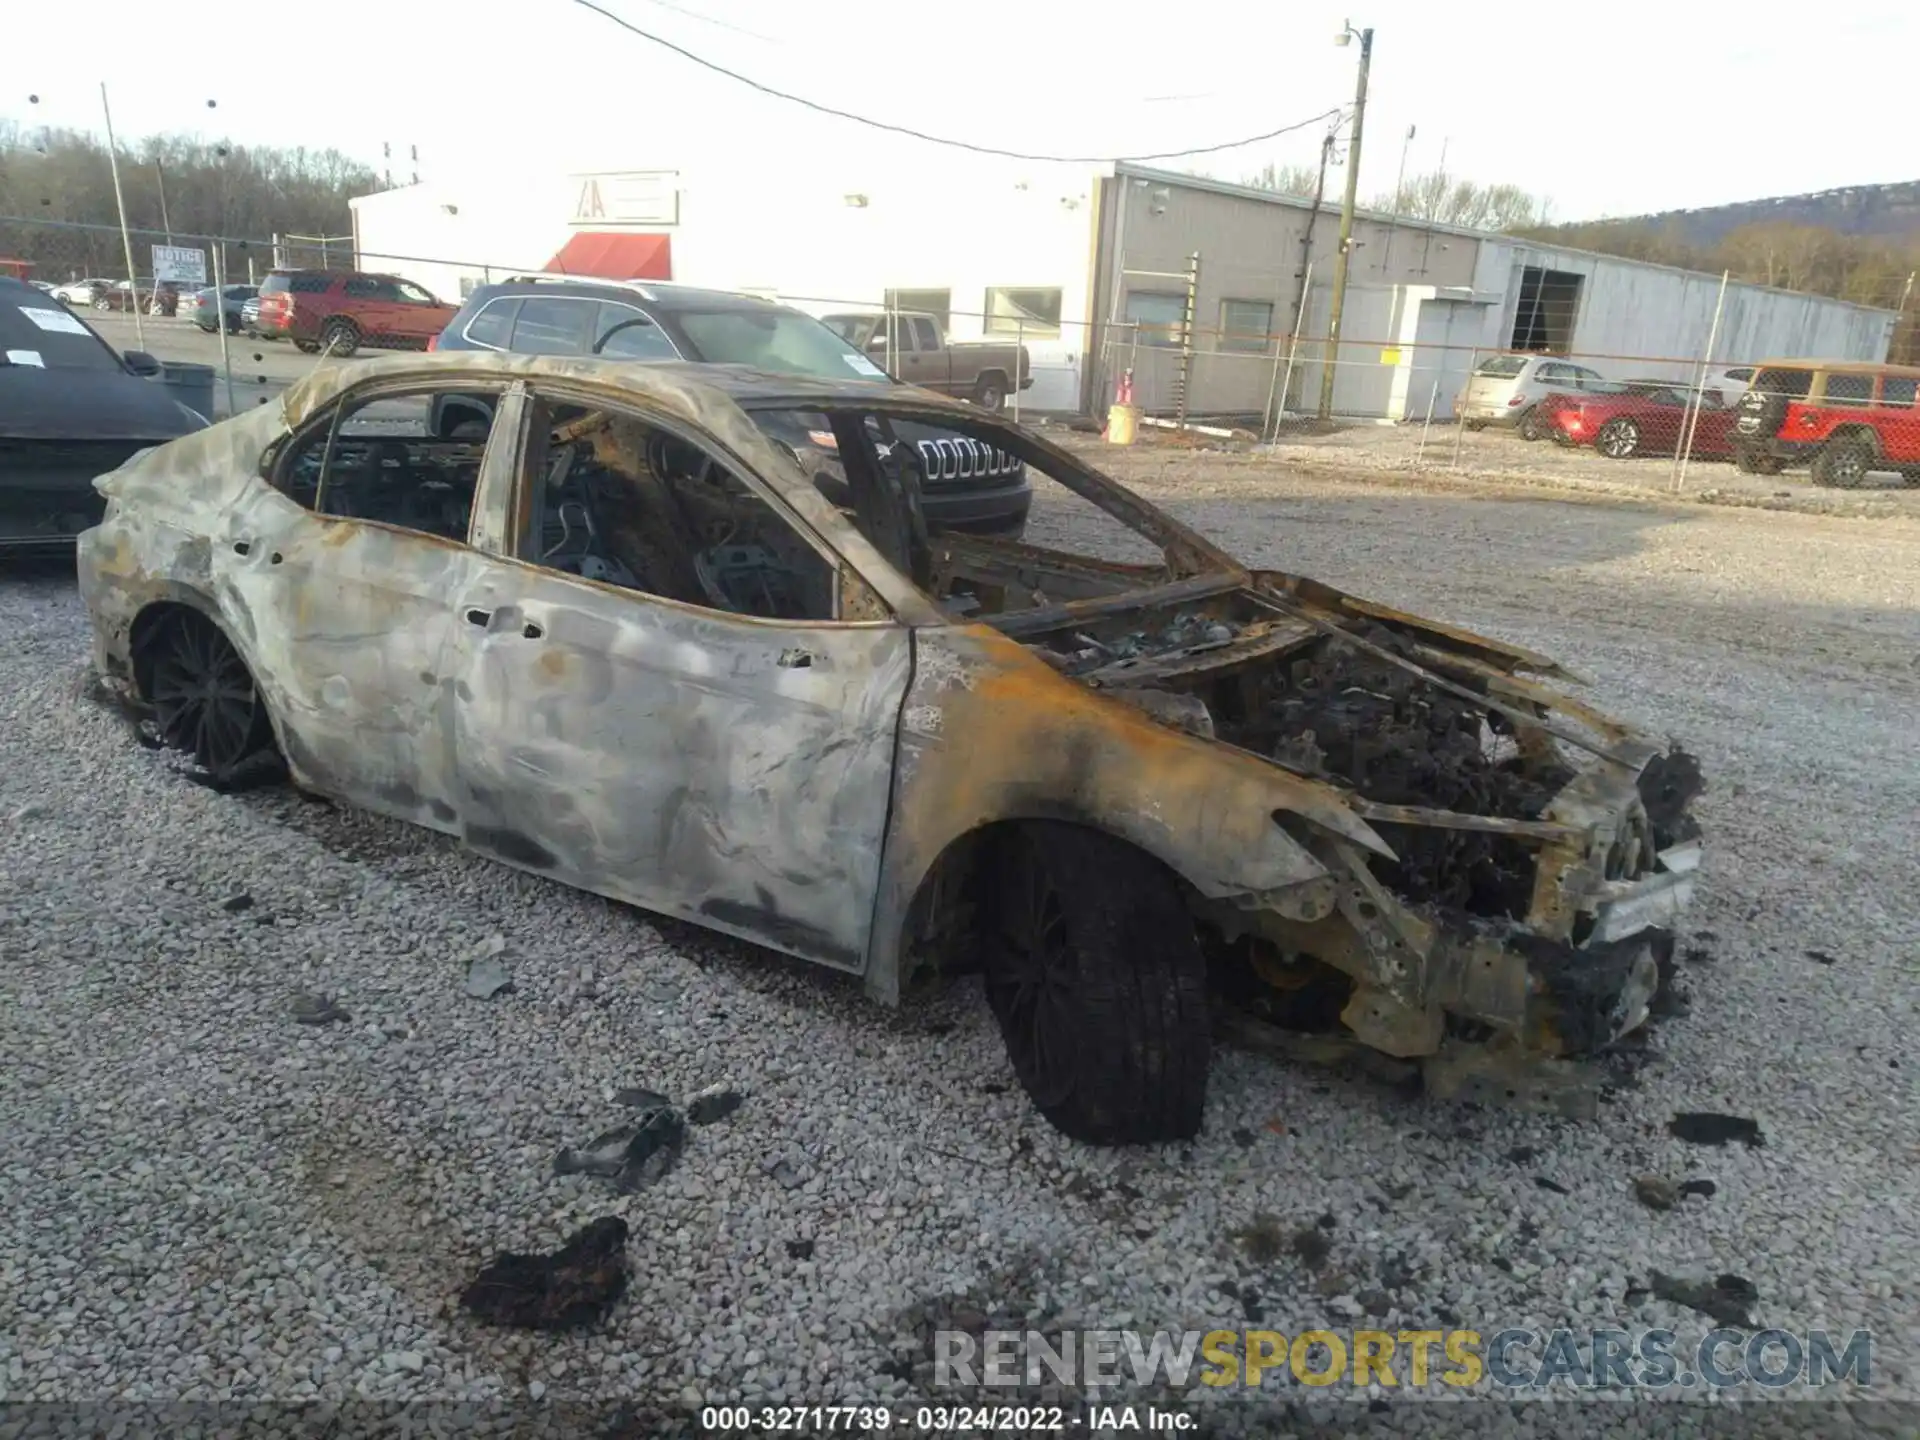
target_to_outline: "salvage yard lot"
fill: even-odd
[[[1192,1145],[1102,1152],[1062,1140],[1022,1095],[975,985],[890,1015],[850,983],[464,855],[442,837],[273,792],[226,798],[189,784],[88,694],[85,620],[69,576],[46,570],[0,574],[0,1012],[8,1017],[0,1078],[0,1374],[9,1397],[616,1397],[679,1420],[695,1405],[743,1398],[852,1403],[926,1392],[926,1328],[977,1311],[1024,1328],[1447,1327],[1666,1325],[1695,1337],[1714,1322],[1647,1294],[1652,1273],[1750,1279],[1759,1326],[1875,1331],[1874,1388],[1914,1397],[1920,1210],[1911,1061],[1920,930],[1920,523],[1599,500],[1496,497],[1142,446],[1113,468],[1248,561],[1296,571],[1550,653],[1587,677],[1606,707],[1701,754],[1708,861],[1679,969],[1692,998],[1591,1124],[1435,1105],[1360,1080],[1229,1052],[1215,1065],[1204,1132]],[[605,1329],[555,1339],[474,1328],[451,1302],[494,1251],[549,1249],[584,1221],[611,1212],[631,1223],[635,1285]],[[552,1160],[624,1119],[615,1091],[640,1085],[678,1098],[719,1083],[746,1093],[737,1114],[691,1131],[679,1163],[653,1187],[623,1198]],[[1666,1132],[1676,1111],[1722,1111],[1758,1120],[1764,1147],[1687,1145]],[[1716,1193],[1658,1214],[1634,1198],[1638,1175],[1713,1179]],[[502,941],[515,988],[485,1002],[462,991],[467,958]],[[1325,1224],[1332,1252],[1315,1262],[1246,1238]],[[304,1026],[289,1007],[297,994],[328,995],[350,1019]],[[1033,538],[1069,542],[1066,513],[1040,506]]]

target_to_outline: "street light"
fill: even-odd
[[[1346,182],[1329,313],[1327,345],[1322,367],[1319,419],[1331,419],[1339,337],[1347,283],[1360,162],[1364,115],[1373,33],[1371,28],[1357,30],[1345,22],[1333,43],[1344,49],[1357,35],[1361,45],[1347,167]]]

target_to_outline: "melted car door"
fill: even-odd
[[[531,519],[514,548],[545,557],[540,563],[504,558],[480,566],[458,602],[448,669],[456,675],[456,745],[468,842],[484,852],[572,884],[850,970],[864,964],[888,812],[897,721],[911,670],[911,633],[900,623],[768,618],[658,596],[673,560],[710,577],[753,547],[736,543],[645,561],[606,539],[608,515],[588,526],[587,501],[547,494],[567,458],[528,444],[523,516],[562,516],[546,526]],[[832,578],[834,564],[754,490],[755,499]]]
[[[297,777],[310,788],[388,814],[445,830],[458,829],[450,751],[449,681],[441,667],[453,616],[449,604],[486,560],[466,544],[462,512],[479,513],[488,465],[510,474],[510,462],[485,442],[419,444],[413,436],[356,444],[353,416],[373,413],[365,428],[393,425],[377,408],[424,404],[423,399],[360,401],[349,397],[344,424],[325,419],[290,439],[275,467],[277,489],[252,485],[227,513],[213,553],[217,576],[245,630],[239,637],[279,722],[287,758]]]

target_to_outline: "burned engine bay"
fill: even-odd
[[[976,537],[940,536],[935,575],[945,602],[1018,638],[1057,672],[1184,733],[1236,748],[1338,791],[1394,853],[1373,855],[1296,830],[1337,879],[1330,899],[1261,907],[1194,900],[1219,998],[1231,1003],[1224,1031],[1285,1054],[1344,1059],[1352,1042],[1417,1065],[1433,1093],[1589,1114],[1595,1088],[1591,1068],[1571,1064],[1640,1027],[1672,963],[1672,923],[1690,896],[1699,830],[1687,810],[1704,785],[1694,757],[1653,743],[1542,680],[1570,678],[1549,660],[1285,574],[1253,572],[1215,582]]]

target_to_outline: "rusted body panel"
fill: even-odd
[[[1642,795],[1662,747],[1547,683],[1572,678],[1546,657],[1278,572],[1256,572],[1044,439],[960,405],[866,390],[805,396],[807,407],[961,426],[1048,473],[1161,549],[1161,566],[1126,564],[977,536],[942,536],[919,583],[890,561],[705,372],[463,351],[320,367],[275,406],[177,442],[101,479],[109,516],[79,546],[102,672],[131,685],[131,628],[149,605],[185,603],[219,622],[254,674],[294,778],[313,789],[448,832],[504,862],[857,973],[887,1003],[941,958],[937,938],[965,905],[948,879],[996,826],[1064,820],[1126,840],[1176,876],[1198,927],[1282,993],[1316,975],[1341,976],[1345,1029],[1372,1050],[1422,1065],[1439,1092],[1579,1109],[1579,1087],[1561,1061],[1603,1046],[1644,1018],[1698,852]],[[833,621],[775,621],[661,599],[513,558],[531,520],[518,441],[490,442],[476,484],[470,544],[307,511],[260,480],[262,452],[325,418],[343,393],[383,395],[457,377],[499,393],[496,437],[516,432],[531,388],[581,404],[624,406],[719,452],[835,567]],[[968,620],[945,603],[956,587],[1005,601]],[[1484,870],[1470,886],[1447,865]]]

